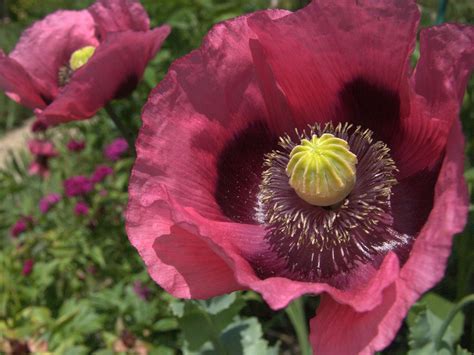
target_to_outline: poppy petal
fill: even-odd
[[[30,76],[19,63],[15,60],[6,56],[0,49],[0,89],[5,91],[6,95],[16,102],[17,102],[32,109],[37,108],[42,108],[46,106],[46,103],[39,90]]]
[[[114,32],[131,30],[136,31],[145,31],[149,30],[150,24],[149,18],[145,10],[138,0],[99,0],[88,8],[97,25],[100,37],[104,38],[108,32]]]
[[[313,1],[307,7],[290,15],[277,20],[272,20],[263,13],[252,16],[248,21],[250,26],[256,33],[266,60],[279,86],[287,98],[294,117],[307,124],[341,120],[347,121],[349,117],[338,117],[344,88],[359,80],[366,86],[370,99],[405,90],[403,78],[407,71],[408,59],[413,47],[419,15],[416,5],[410,1],[393,2],[389,1],[372,2],[368,1],[348,2],[343,5],[339,2]],[[373,117],[359,117],[356,123],[381,134],[388,134],[399,115],[372,120]],[[382,87],[381,94],[377,89]]]

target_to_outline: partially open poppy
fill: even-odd
[[[15,48],[8,56],[0,50],[0,87],[12,99],[35,110],[38,118],[43,120],[48,125],[88,118],[92,116],[110,100],[130,95],[140,79],[149,60],[153,58],[170,31],[169,26],[163,26],[150,30],[148,16],[139,2],[135,0],[99,0],[86,10],[76,11],[58,11],[37,22],[24,32]]]
[[[464,228],[467,211],[467,193],[463,175],[463,140],[458,114],[468,76],[474,64],[474,27],[448,24],[421,31],[421,57],[414,71],[408,63],[415,44],[419,13],[414,1],[345,2],[320,0],[295,13],[280,11],[264,11],[221,23],[210,30],[201,47],[173,64],[163,82],[153,91],[142,113],[143,123],[137,143],[137,156],[129,187],[130,198],[127,213],[127,233],[142,257],[152,278],[175,297],[206,298],[241,289],[257,290],[273,309],[279,309],[303,294],[322,294],[321,303],[311,324],[311,340],[316,354],[372,353],[389,345],[412,303],[442,277],[454,234]]]

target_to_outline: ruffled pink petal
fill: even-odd
[[[51,100],[55,97],[58,91],[58,74],[61,67],[68,64],[71,54],[76,50],[88,45],[97,46],[99,42],[95,36],[95,25],[92,17],[86,9],[82,11],[58,11],[49,15],[42,20],[35,23],[23,33],[14,50],[10,53],[9,57],[17,61],[34,80],[37,85],[48,99]]]
[[[100,36],[104,39],[108,32],[115,32],[131,30],[136,31],[145,31],[149,30],[150,20],[145,10],[138,0],[99,0],[92,4],[88,9],[96,22]]]
[[[46,104],[39,89],[31,77],[18,62],[13,59],[6,56],[2,50],[0,50],[0,90],[4,91],[12,100],[32,109],[37,108],[42,108],[46,106]]]
[[[127,231],[132,243],[137,249],[148,267],[148,271],[154,280],[170,293],[177,297],[188,298],[206,298],[233,291],[240,288],[236,281],[231,269],[210,245],[201,236],[198,229],[184,222],[183,218],[179,215],[180,207],[175,210],[168,199],[169,195],[163,186],[144,183],[144,185],[130,185],[129,195],[135,196],[138,191],[145,187],[149,191],[148,198],[130,199],[127,211]],[[133,179],[140,180],[135,171]]]
[[[443,276],[451,248],[453,235],[463,230],[466,221],[468,209],[468,194],[463,175],[464,157],[464,139],[459,121],[457,119],[449,136],[447,149],[435,190],[435,204],[427,222],[415,242],[408,260],[404,265],[397,280],[383,294],[383,302],[368,312],[361,313],[348,305],[343,305],[328,296],[323,297],[315,317],[311,322],[311,340],[315,353],[353,354],[357,353],[370,354],[387,346],[393,339],[409,309],[420,295],[435,285]]]
[[[171,218],[171,212],[181,206],[191,206],[201,217],[208,219],[208,223],[226,220],[214,198],[217,175],[215,168],[219,153],[233,137],[255,120],[265,120],[266,114],[264,105],[255,82],[250,52],[246,44],[250,35],[245,16],[214,27],[204,41],[202,47],[172,65],[167,76],[153,92],[143,111],[143,124],[137,143],[137,157],[129,186],[129,205],[127,211],[127,231],[132,244],[137,248],[148,267],[150,275],[171,293],[181,297],[216,294],[236,288],[237,283],[227,262],[219,261],[217,246],[210,242],[211,247],[203,248],[203,240],[195,230],[182,231],[184,226],[170,230],[175,224],[188,221],[185,225],[194,225],[192,218]],[[212,259],[212,265],[220,265],[214,273],[208,268],[196,268],[192,261],[194,257],[201,263],[204,257]],[[181,254],[167,253],[163,245],[175,242],[189,242],[191,247],[180,246]],[[202,254],[194,255],[193,244],[201,245]],[[187,268],[183,266],[178,257],[190,262]],[[168,194],[175,200],[171,209]],[[206,277],[209,282],[202,286],[202,277]],[[274,11],[273,16],[287,13]],[[169,260],[174,260],[179,267],[175,267]],[[199,276],[201,270],[208,276]],[[193,277],[186,276],[192,271]]]
[[[329,1],[314,1],[305,8],[281,19],[272,20],[263,13],[249,18],[249,24],[258,36],[258,44],[253,47],[256,57],[264,56],[265,60],[256,61],[257,66],[268,65],[264,72],[270,70],[277,83],[274,87],[279,88],[283,94],[276,93],[271,96],[285,98],[288,102],[294,119],[301,124],[345,120],[352,120],[383,135],[388,133],[398,118],[398,111],[402,110],[397,93],[406,91],[406,75],[408,68],[408,59],[415,42],[416,29],[419,17],[418,9],[413,1],[356,1],[345,2]],[[354,100],[359,102],[360,117],[346,117],[346,103]],[[380,113],[385,115],[378,117],[365,117],[374,112],[374,100]],[[371,110],[364,109],[368,102],[372,102]]]
[[[474,26],[451,24],[445,24],[422,30],[420,36],[420,48],[421,56],[413,76],[413,82],[416,93],[424,98],[432,116],[442,120],[453,122],[456,117],[463,98],[468,79],[474,67]]]
[[[393,154],[400,171],[399,180],[425,169],[432,169],[439,161],[445,146],[452,125],[458,114],[460,105],[462,101],[468,78],[474,66],[474,26],[447,24],[426,29],[421,31],[420,47],[421,57],[411,78],[414,91],[411,96],[411,102],[410,115],[402,120],[400,130],[394,139],[396,148]]]
[[[169,26],[162,26],[151,31],[145,32],[138,32],[130,31],[110,33],[85,66],[76,71],[67,85],[61,89],[55,100],[44,110],[38,114],[38,118],[44,118],[48,124],[55,124],[88,118],[92,116],[109,101],[115,98],[126,96],[134,89],[141,78],[148,61],[153,58],[170,31]]]
[[[161,183],[166,185],[171,195],[182,205],[192,205],[204,216],[214,219],[222,219],[222,213],[215,200],[215,189],[217,182],[217,173],[215,168],[220,153],[234,137],[254,122],[266,119],[265,107],[255,82],[250,53],[247,44],[250,33],[244,16],[214,27],[204,41],[202,47],[172,65],[167,76],[152,93],[148,102],[143,111],[143,125],[137,143],[137,159],[134,172],[144,174],[141,183]],[[286,12],[271,11],[275,15]],[[131,185],[138,184],[132,181]]]

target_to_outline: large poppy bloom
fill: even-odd
[[[147,63],[153,58],[170,31],[169,26],[163,26],[150,30],[148,15],[137,0],[99,0],[86,10],[76,11],[58,11],[37,22],[24,32],[15,48],[8,56],[0,50],[0,87],[12,99],[36,111],[37,116],[47,124],[54,124],[91,117],[110,100],[126,96],[133,90],[142,76]]]
[[[143,124],[137,142],[137,158],[130,181],[127,226],[128,236],[144,260],[152,278],[175,297],[205,298],[247,288],[259,292],[272,308],[279,309],[303,294],[321,294],[321,303],[311,323],[311,341],[316,354],[372,353],[390,344],[410,306],[442,277],[454,234],[462,230],[467,216],[467,192],[463,176],[463,140],[458,114],[466,83],[474,62],[473,27],[448,24],[421,31],[421,57],[414,71],[410,65],[420,13],[412,1],[320,1],[294,13],[282,11],[263,11],[218,24],[209,32],[201,47],[173,64],[163,82],[153,91],[143,111]],[[286,170],[291,150],[306,138],[321,137],[325,133],[344,140],[358,159],[355,186],[341,202],[322,207],[304,202],[290,186]]]

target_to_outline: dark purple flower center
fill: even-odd
[[[260,223],[265,225],[267,231],[266,238],[270,247],[286,264],[284,276],[297,280],[316,281],[330,278],[341,273],[346,273],[358,265],[371,261],[376,256],[384,253],[408,242],[411,237],[399,233],[392,228],[391,201],[392,188],[397,182],[395,178],[396,166],[389,153],[389,148],[381,141],[373,142],[371,130],[364,130],[360,127],[355,128],[348,124],[335,126],[328,124],[323,128],[316,126],[310,127],[309,132],[299,133],[299,139],[309,139],[314,135],[320,136],[325,133],[329,133],[348,142],[350,149],[358,158],[356,183],[350,194],[338,204],[326,207],[314,206],[301,199],[290,185],[286,170],[290,157],[290,153],[297,144],[288,136],[283,137],[279,142],[280,147],[265,156],[263,173],[258,196],[257,214]]]
[[[374,140],[372,131],[347,124],[341,125],[312,126],[305,132],[283,137],[278,140],[263,123],[258,123],[250,126],[222,151],[217,166],[219,174],[216,191],[216,199],[225,215],[236,222],[264,225],[267,232],[265,238],[268,244],[268,255],[248,256],[259,277],[281,276],[303,281],[326,281],[331,283],[334,277],[347,274],[360,265],[368,263],[377,263],[390,249],[401,255],[416,235],[403,233],[394,219],[392,200],[392,191],[397,185],[396,175],[397,169],[386,144]],[[314,135],[320,136],[325,133],[329,133],[348,142],[351,152],[357,156],[357,177],[354,187],[348,196],[335,205],[324,207],[312,205],[300,198],[290,184],[286,170],[292,149],[304,139],[309,139]]]

